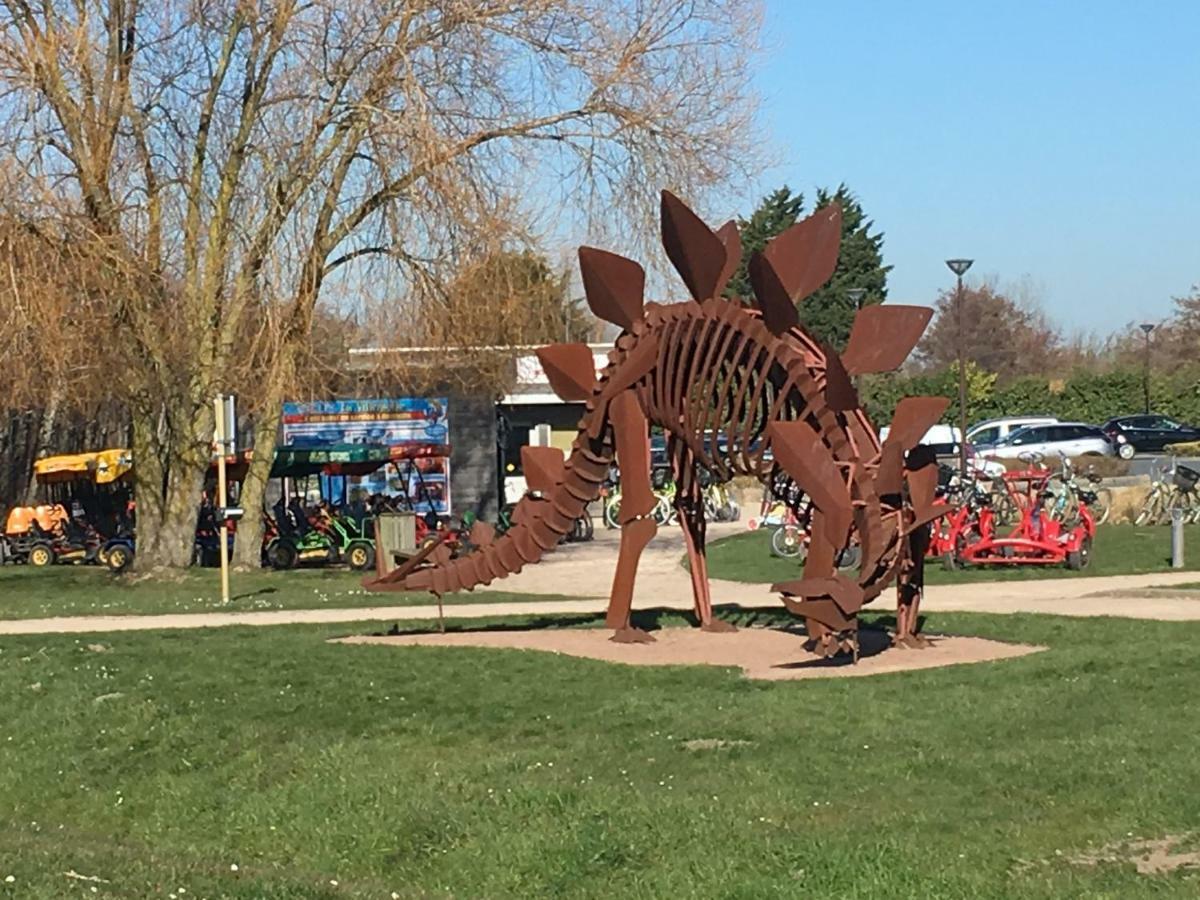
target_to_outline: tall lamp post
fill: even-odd
[[[963,276],[973,263],[973,259],[946,259],[946,264],[956,276],[955,312],[957,339],[959,427],[959,448],[960,478],[965,479],[967,468],[966,441],[965,437],[967,428],[966,407],[966,378],[963,321]]]
[[[1151,344],[1150,340],[1152,331],[1157,327],[1152,323],[1144,323],[1139,326],[1145,337],[1144,350],[1143,385],[1144,393],[1144,413],[1148,415],[1150,412],[1150,364]]]

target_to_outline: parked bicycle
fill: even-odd
[[[1047,511],[1052,518],[1071,526],[1080,521],[1081,507],[1086,506],[1095,524],[1102,524],[1108,520],[1111,508],[1111,493],[1108,489],[1098,488],[1102,478],[1091,468],[1081,475],[1076,472],[1069,458],[1063,456],[1060,471],[1048,480],[1048,489],[1052,495],[1048,500]]]
[[[740,517],[740,507],[733,498],[727,482],[722,481],[706,468],[699,471],[700,483],[703,489],[703,494],[706,518],[711,521],[722,522],[728,522],[737,521]]]
[[[1200,493],[1197,489],[1200,478],[1200,472],[1185,465],[1177,463],[1173,456],[1166,468],[1153,467],[1151,473],[1151,489],[1134,520],[1135,525],[1163,524],[1170,520],[1172,509],[1182,509],[1185,523],[1194,523],[1200,520]]]

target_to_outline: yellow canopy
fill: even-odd
[[[34,472],[39,482],[46,483],[88,479],[98,484],[107,484],[119,479],[132,470],[132,453],[126,449],[110,449],[88,453],[47,457],[36,461],[34,465]]]

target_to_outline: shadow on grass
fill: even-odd
[[[258,596],[274,594],[279,592],[277,587],[270,586],[261,588],[257,590],[245,592],[233,595],[229,598],[231,602],[251,599]]]
[[[875,624],[859,628],[859,659],[866,658],[880,654],[891,648],[891,636]],[[832,669],[847,667],[855,665],[854,657],[841,652],[838,656],[777,664],[771,668],[785,670]]]

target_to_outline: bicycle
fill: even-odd
[[[1052,493],[1051,502],[1047,511],[1050,516],[1066,524],[1075,525],[1079,520],[1081,507],[1086,506],[1095,524],[1103,524],[1109,517],[1111,506],[1111,493],[1106,489],[1096,488],[1102,479],[1091,469],[1083,476],[1088,482],[1088,486],[1081,486],[1079,478],[1069,458],[1062,456],[1061,472],[1049,478],[1049,489]]]
[[[602,504],[601,517],[606,528],[611,529],[616,529],[620,527],[619,516],[621,495],[619,469],[614,465],[610,467],[608,475],[601,487],[601,498]]]
[[[740,508],[729,492],[727,483],[721,481],[707,469],[700,470],[699,479],[702,487],[706,518],[711,521],[724,522],[737,521],[740,517]]]
[[[1134,520],[1134,525],[1164,524],[1169,518],[1172,510],[1178,508],[1183,510],[1185,522],[1192,523],[1200,521],[1200,497],[1197,493],[1197,487],[1200,482],[1200,472],[1181,464],[1172,456],[1166,469],[1153,467],[1151,473],[1151,489]]]
[[[651,484],[657,501],[651,515],[658,526],[677,523],[678,519],[678,514],[674,504],[676,489],[672,474],[668,468],[656,468],[651,475]]]
[[[807,557],[808,535],[802,516],[798,515],[791,509],[785,506],[782,515],[782,522],[773,529],[770,542],[772,555],[782,558],[797,558],[802,560]]]

